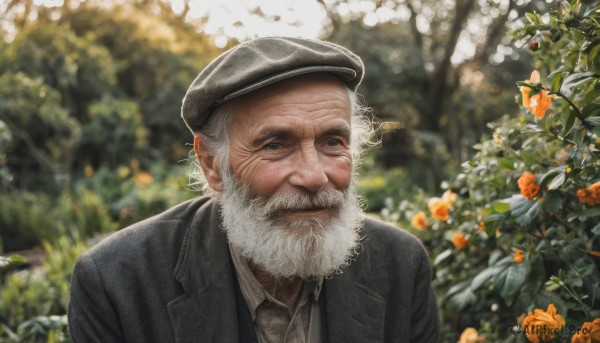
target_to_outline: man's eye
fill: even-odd
[[[339,146],[343,144],[343,143],[340,139],[334,138],[332,138],[328,140],[327,143],[328,146]]]
[[[268,150],[276,150],[280,148],[281,147],[281,143],[276,142],[272,142],[267,144],[266,143],[265,148]]]

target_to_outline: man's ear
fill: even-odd
[[[222,184],[222,180],[220,175],[217,161],[215,156],[209,154],[200,136],[197,133],[194,137],[194,152],[204,173],[209,186],[214,190],[218,192],[223,191]]]

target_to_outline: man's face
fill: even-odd
[[[334,77],[323,75],[312,75],[293,78],[250,94],[236,103],[233,109],[234,115],[229,132],[230,145],[229,168],[221,172],[223,192],[218,196],[222,207],[223,225],[230,243],[241,251],[242,255],[275,277],[306,277],[330,275],[343,266],[353,257],[358,241],[362,210],[351,182],[352,160],[350,149],[350,107],[346,90]]]
[[[235,114],[229,131],[230,143],[230,165],[233,176],[256,196],[263,199],[275,194],[306,193],[314,193],[324,189],[346,190],[351,183],[352,159],[350,151],[350,106],[346,90],[339,81],[332,76],[324,74],[311,74],[287,80],[251,93],[237,103],[234,110]],[[290,219],[315,218],[327,221],[334,215],[333,210],[315,207],[281,213],[280,219]]]

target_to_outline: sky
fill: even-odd
[[[242,41],[255,37],[276,36],[299,36],[309,38],[318,38],[323,37],[329,21],[326,9],[316,0],[189,0],[190,9],[186,18],[190,22],[199,24],[203,31],[212,37],[214,45],[223,49],[231,39]],[[374,26],[380,23],[391,21],[408,21],[411,13],[403,3],[391,0],[383,0],[378,8],[372,0],[348,0],[340,2],[333,0],[322,0],[328,7],[332,8],[343,18],[361,17],[365,26]],[[485,33],[485,28],[500,11],[507,6],[508,0],[491,0],[492,6],[483,7],[486,12],[469,20],[466,28],[459,39],[455,53],[452,57],[452,63],[457,64],[475,54],[476,43]],[[453,8],[454,0],[440,0],[436,2],[412,2],[424,4],[417,11],[416,23],[419,31],[426,33],[430,30],[429,19],[437,11]],[[63,5],[64,0],[34,0],[35,4],[50,7]],[[181,13],[184,9],[184,0],[169,0],[174,13]],[[512,52],[508,47],[501,47],[494,59],[499,62]],[[8,1],[0,0],[0,12]],[[126,4],[128,0],[115,0]],[[490,0],[478,0],[484,3]],[[428,3],[435,7],[427,7]]]
[[[327,22],[327,14],[322,6],[314,0],[295,0],[273,1],[245,0],[208,1],[204,0],[196,0],[189,3],[190,8],[187,19],[192,21],[197,20],[206,20],[203,26],[203,31],[209,35],[213,36],[217,47],[225,47],[228,38],[234,38],[239,41],[243,41],[253,37],[261,37],[274,35],[299,36],[310,38],[318,38]],[[183,12],[183,0],[172,0],[171,4],[175,13]],[[259,10],[264,16],[257,14]]]

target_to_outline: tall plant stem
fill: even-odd
[[[557,95],[566,101],[575,111],[577,117],[582,123],[586,128],[589,131],[593,130],[594,127],[595,126],[586,121],[582,113],[578,107],[567,97],[559,91],[555,91],[557,92],[551,92],[547,93],[550,95],[554,94]]]

